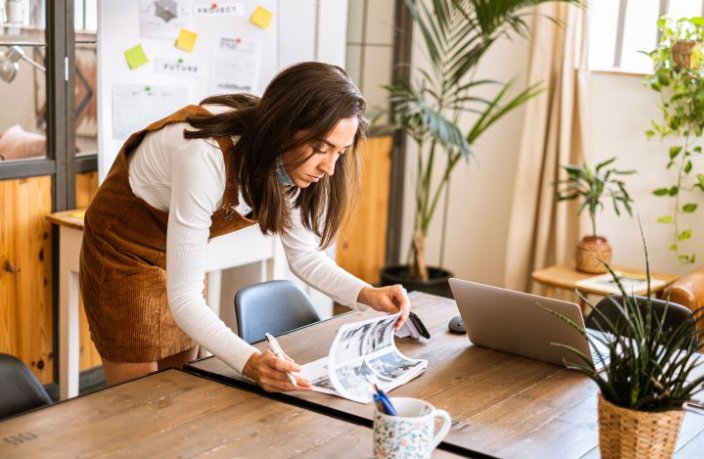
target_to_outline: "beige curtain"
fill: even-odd
[[[519,153],[507,242],[505,284],[508,288],[525,291],[533,290],[531,275],[533,271],[547,266],[572,260],[579,233],[579,224],[575,202],[556,204],[555,181],[564,176],[560,166],[570,163],[581,163],[586,149],[584,136],[586,105],[586,10],[560,3],[551,3],[537,7],[532,27],[528,81],[542,81],[546,91],[527,103]],[[561,24],[557,25],[544,16],[556,18]]]

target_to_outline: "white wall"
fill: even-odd
[[[480,140],[475,147],[476,156],[467,164],[459,164],[452,175],[450,195],[448,227],[444,266],[458,277],[496,285],[503,285],[506,242],[516,163],[520,140],[519,136],[523,120],[523,109],[518,109],[493,126]],[[496,43],[479,67],[477,78],[489,78],[505,81],[516,76],[516,87],[520,89],[526,84],[525,70],[527,69],[528,43],[520,38],[512,41],[503,40]],[[415,177],[415,159],[412,152],[406,160],[407,173],[403,234],[404,244],[401,261],[405,263],[413,224],[413,185]],[[431,265],[438,265],[442,208],[438,208],[429,232],[427,261]],[[423,60],[419,50],[414,46],[413,53],[414,68]],[[490,97],[494,92],[487,87],[475,95]],[[435,170],[435,180],[439,178],[442,166],[438,165]]]
[[[592,73],[590,88],[591,111],[589,115],[591,147],[589,162],[594,163],[618,155],[616,165],[620,168],[637,170],[639,174],[624,178],[635,201],[633,219],[626,217],[617,218],[610,206],[597,218],[598,231],[606,235],[610,241],[614,252],[614,263],[635,267],[644,267],[643,252],[636,215],[640,216],[649,251],[650,269],[675,274],[683,274],[691,270],[692,266],[682,265],[667,248],[671,242],[671,226],[657,223],[655,218],[671,213],[671,200],[651,195],[654,188],[673,184],[674,171],[666,171],[668,147],[677,143],[673,140],[647,140],[644,133],[649,127],[652,119],[659,120],[658,94],[643,85],[641,75]],[[693,217],[685,218],[686,227],[693,228],[693,238],[688,246],[690,250],[698,251],[699,260],[696,266],[701,266],[704,244],[704,201],[700,192],[693,200],[701,205]],[[704,170],[704,162],[699,158],[695,170]],[[586,221],[582,221],[582,228],[588,228]]]

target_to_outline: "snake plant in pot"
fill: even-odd
[[[504,83],[494,80],[476,78],[476,72],[487,53],[501,37],[528,36],[529,27],[525,20],[532,7],[552,0],[405,0],[418,34],[417,44],[428,59],[428,68],[419,69],[408,81],[400,81],[386,87],[391,107],[391,124],[406,135],[416,144],[418,153],[414,191],[415,203],[414,224],[408,262],[405,266],[383,268],[381,282],[409,284],[408,280],[416,280],[422,283],[432,281],[428,271],[448,274],[441,269],[429,269],[426,260],[426,241],[433,218],[437,216],[440,200],[447,191],[452,173],[461,162],[468,162],[472,153],[472,146],[495,123],[539,93],[541,89],[537,83],[515,91],[513,82]],[[441,238],[443,248],[446,230],[444,217]],[[580,6],[580,0],[556,0]],[[470,122],[461,121],[466,114],[473,115]],[[496,88],[492,96],[486,97],[489,88]]]
[[[574,353],[579,362],[566,365],[582,373],[594,381],[598,387],[599,444],[602,458],[632,458],[670,457],[674,449],[683,415],[683,409],[704,387],[704,376],[701,371],[702,357],[702,336],[697,330],[696,313],[678,321],[668,318],[668,308],[676,307],[668,303],[657,308],[651,299],[650,284],[650,272],[646,246],[645,251],[648,293],[645,298],[635,296],[626,291],[617,274],[607,264],[606,267],[620,291],[620,296],[610,297],[610,313],[594,307],[588,321],[597,332],[587,334],[582,326],[544,306],[548,311],[566,321],[576,330],[586,336],[593,348],[598,350],[597,365],[604,364],[603,372],[596,369],[591,357],[574,348],[557,343],[552,343]]]

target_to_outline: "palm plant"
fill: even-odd
[[[504,83],[493,80],[475,78],[477,67],[487,52],[500,37],[527,36],[529,29],[525,20],[526,8],[554,0],[404,0],[420,33],[420,44],[431,65],[409,81],[402,81],[385,87],[389,95],[393,125],[408,134],[418,147],[414,228],[409,257],[411,276],[416,279],[428,280],[428,272],[425,260],[425,243],[430,225],[441,197],[448,187],[451,174],[461,159],[469,160],[473,145],[482,134],[504,116],[541,92],[539,84],[533,84],[513,94],[513,82]],[[487,98],[477,95],[477,90],[489,85],[495,85],[498,89],[493,97]],[[459,125],[460,116],[467,113],[475,115],[474,121],[467,127]],[[434,169],[439,157],[445,158],[440,179],[434,179]],[[446,231],[444,217],[442,230],[441,259]],[[580,0],[556,0],[580,6]]]

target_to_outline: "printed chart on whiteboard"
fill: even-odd
[[[129,135],[142,129],[151,123],[160,119],[186,105],[188,101],[188,92],[186,87],[170,86],[149,86],[134,84],[115,84],[113,88],[113,138],[118,139],[126,139]]]

